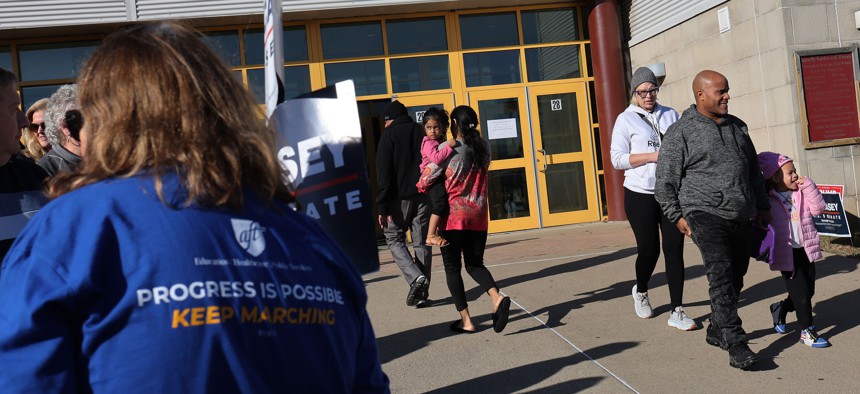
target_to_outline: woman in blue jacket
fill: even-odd
[[[78,92],[83,123],[80,138],[85,158],[79,170],[56,177],[48,189],[53,200],[30,221],[7,256],[0,279],[0,386],[6,392],[388,392],[388,379],[381,370],[373,331],[365,307],[367,297],[360,277],[347,258],[313,220],[289,208],[292,199],[275,155],[275,133],[258,119],[258,107],[238,80],[192,29],[173,22],[131,24],[110,35],[88,60],[80,75]]]

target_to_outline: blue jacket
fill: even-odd
[[[365,308],[367,299],[362,280],[347,258],[313,220],[277,202],[267,207],[248,189],[242,212],[183,205],[184,195],[175,175],[164,176],[164,202],[155,193],[152,177],[142,176],[98,182],[62,196],[46,205],[26,226],[5,258],[0,275],[0,383],[4,392],[207,392],[388,392],[388,379],[381,370],[374,334]]]

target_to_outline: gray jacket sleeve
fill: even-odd
[[[671,222],[676,223],[682,216],[682,209],[680,205],[679,192],[686,162],[686,143],[681,130],[676,127],[679,123],[674,123],[666,132],[660,148],[656,169],[655,197],[663,212]]]

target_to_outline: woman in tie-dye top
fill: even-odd
[[[460,318],[449,325],[452,331],[462,333],[476,333],[476,327],[472,321],[467,305],[461,271],[461,255],[468,273],[492,299],[492,313],[493,327],[496,332],[501,332],[507,324],[511,301],[509,297],[501,295],[493,277],[484,265],[483,257],[487,239],[488,221],[487,191],[488,185],[488,170],[490,162],[489,145],[476,128],[478,122],[477,113],[469,106],[458,106],[451,113],[451,131],[457,142],[452,155],[447,160],[445,186],[448,194],[449,212],[447,217],[440,221],[440,231],[449,244],[442,252],[447,283]]]

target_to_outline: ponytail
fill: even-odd
[[[476,112],[469,106],[462,105],[455,108],[450,115],[452,122],[451,130],[454,137],[462,136],[463,141],[466,146],[470,148],[467,152],[467,156],[470,160],[472,164],[472,168],[478,168],[485,171],[489,165],[489,153],[486,144],[477,128],[478,122],[478,118]]]

